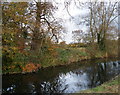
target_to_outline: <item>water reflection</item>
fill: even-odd
[[[101,61],[96,63],[96,61],[89,61],[89,65],[87,60],[87,62],[86,62],[74,64],[68,66],[64,66],[53,68],[49,68],[41,70],[38,72],[33,74],[29,74],[21,75],[22,74],[16,75],[9,75],[3,76],[3,93],[41,93],[45,94],[46,93],[73,93],[77,91],[84,90],[90,88],[92,88],[103,83],[104,82],[110,79],[116,75],[119,74],[120,65],[120,61],[109,61],[107,60],[103,61],[103,60]]]

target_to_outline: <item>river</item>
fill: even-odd
[[[77,62],[73,64],[63,66],[51,67],[40,69],[38,72],[29,74],[21,74],[7,75],[3,75],[2,78],[2,89],[3,93],[44,93],[42,94],[51,93],[74,93],[78,91],[84,90],[95,87],[109,80],[119,74],[120,66],[120,60],[116,59],[97,59],[93,60],[89,60],[85,61]]]

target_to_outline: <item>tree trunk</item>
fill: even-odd
[[[33,34],[32,42],[31,46],[31,50],[37,50],[38,45],[37,41],[38,43],[37,39],[38,40],[40,29],[40,15],[42,14],[41,3],[42,2],[37,2],[36,7],[37,7],[36,14],[36,23],[35,28]]]

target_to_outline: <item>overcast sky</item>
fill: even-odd
[[[86,29],[85,25],[78,25],[81,20],[82,19],[78,16],[82,15],[81,16],[87,13],[88,12],[84,9],[86,8],[82,9],[77,8],[74,2],[71,2],[70,6],[68,8],[69,13],[68,13],[66,8],[65,7],[64,0],[60,0],[62,1],[57,1],[59,2],[55,1],[54,3],[58,8],[57,12],[55,13],[55,17],[59,19],[63,19],[63,25],[66,29],[66,33],[67,32],[64,36],[64,41],[65,39],[66,43],[71,43],[72,41],[72,31],[81,29],[81,30],[85,31]],[[77,6],[79,6],[78,3],[77,4],[76,2]]]

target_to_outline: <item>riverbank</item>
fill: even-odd
[[[110,57],[104,52],[100,51],[94,52],[92,49],[91,51],[85,48],[57,48],[53,50],[48,51],[50,52],[43,55],[45,56],[40,57],[38,60],[38,62],[32,63],[35,61],[31,62],[13,62],[12,65],[5,67],[3,65],[3,74],[13,74],[20,73],[24,74],[27,73],[36,72],[40,69],[42,68],[53,67],[64,65],[74,64],[76,62],[85,60],[100,59],[106,58]]]
[[[101,85],[94,88],[82,91],[76,93],[120,93],[119,91],[120,83],[120,75],[119,75],[117,76],[111,80],[106,82]]]

